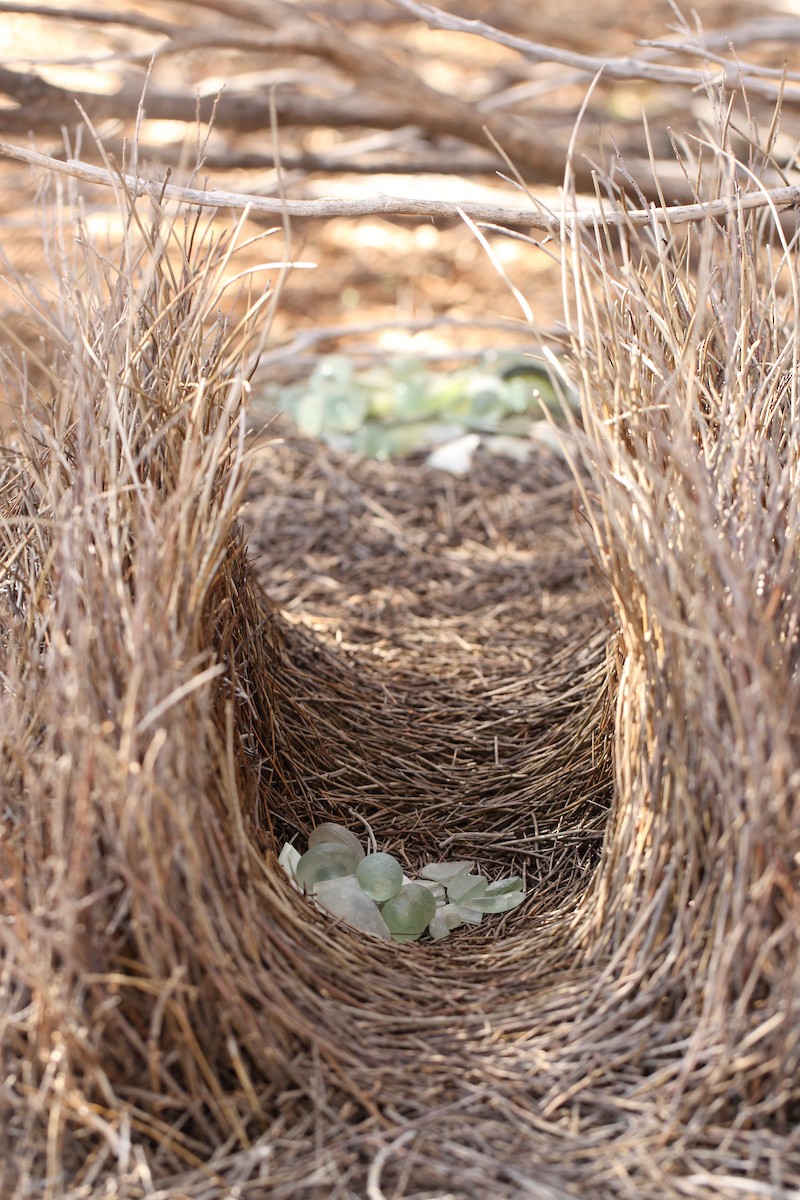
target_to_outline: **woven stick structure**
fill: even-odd
[[[37,391],[28,395],[2,480],[2,840],[0,846],[3,1196],[15,1197],[447,1197],[788,1197],[800,1184],[800,980],[798,884],[798,311],[796,248],[773,219],[738,207],[739,190],[759,186],[722,144],[715,154],[714,194],[729,197],[729,215],[696,228],[574,234],[563,245],[569,329],[584,411],[571,436],[573,466],[543,455],[525,470],[484,460],[468,480],[451,482],[416,465],[368,466],[288,438],[247,454],[243,408],[259,331],[225,326],[218,300],[236,245],[213,242],[199,222],[131,207],[120,261],[91,248],[82,229],[62,231],[63,264]],[[524,871],[529,900],[514,912],[436,944],[382,945],[331,919],[293,889],[275,861],[280,844],[328,818],[364,829],[413,868],[428,856],[476,857],[490,872]]]

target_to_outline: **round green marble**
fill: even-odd
[[[362,889],[367,896],[378,902],[388,901],[400,891],[403,881],[402,867],[396,858],[388,853],[378,852],[368,855],[358,863],[355,874]]]
[[[417,883],[410,883],[403,886],[400,891],[383,905],[381,913],[391,933],[413,938],[422,933],[436,913],[436,902],[430,891],[425,887]]]

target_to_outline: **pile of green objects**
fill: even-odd
[[[270,397],[270,405],[289,414],[304,437],[320,438],[335,449],[353,451],[363,456],[384,460],[443,445],[470,433],[482,436],[489,451],[522,457],[531,422],[541,418],[543,405],[558,419],[564,402],[575,408],[578,395],[570,388],[554,386],[551,368],[544,359],[516,352],[487,350],[476,363],[448,371],[432,370],[423,359],[409,355],[359,370],[351,358],[341,354],[327,356],[318,363],[309,378]]]
[[[417,881],[407,878],[397,857],[383,852],[366,853],[359,839],[346,827],[333,823],[322,823],[310,833],[307,852],[301,855],[293,845],[284,845],[278,861],[297,887],[314,897],[328,912],[372,936],[401,943],[416,941],[427,931],[433,940],[442,940],[461,925],[478,925],[486,914],[504,913],[518,906],[525,897],[520,875],[492,882],[476,871],[475,861],[429,862],[420,869]]]

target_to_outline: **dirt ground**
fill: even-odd
[[[529,347],[557,333],[563,321],[560,269],[550,247],[487,233],[498,262],[494,265],[472,231],[459,222],[371,217],[362,219],[294,220],[288,248],[281,232],[237,256],[237,266],[286,256],[315,264],[314,270],[296,270],[284,283],[261,379],[272,382],[303,377],[319,354],[340,348],[366,362],[387,353],[415,353],[446,360],[493,346]],[[413,49],[427,56],[426,78],[460,97],[485,96],[506,86],[529,86],[528,78],[545,90],[542,102],[531,101],[530,119],[550,133],[558,155],[587,91],[587,79],[556,68],[527,69],[517,53],[470,36],[426,30],[419,22],[392,28],[385,38],[387,52]],[[352,139],[342,131],[285,127],[280,131],[284,154],[341,154],[351,144],[363,147],[364,173],[287,168],[282,183],[288,198],[362,198],[379,192],[464,201],[489,198],[519,206],[524,194],[496,173],[450,174],[446,140],[437,151],[447,171],[417,170],[382,172],[381,134]],[[17,70],[36,70],[46,81],[91,92],[107,92],[119,86],[127,55],[148,53],[155,43],[140,31],[24,13],[2,15],[5,63]],[[531,6],[510,0],[492,9],[492,20],[501,27],[561,48],[599,55],[636,53],[640,40],[668,35],[679,21],[671,7],[614,3]],[[618,145],[640,156],[643,144],[642,116],[646,114],[657,146],[665,140],[667,127],[684,119],[684,98],[669,88],[619,81],[599,92],[584,118],[583,150],[605,163]],[[8,275],[16,269],[45,282],[53,247],[43,253],[42,229],[52,225],[52,200],[70,193],[65,182],[55,187],[24,165],[0,158],[0,246]],[[206,146],[209,185],[270,195],[277,185],[273,169],[224,166],[235,155],[269,153],[269,131],[213,132]],[[81,155],[98,160],[92,135],[78,119],[62,131],[37,129],[34,114],[29,132],[9,99],[0,97],[0,138],[56,153],[65,140]],[[149,86],[208,87],[225,82],[227,58],[204,50],[155,61]],[[707,33],[729,31],[790,10],[790,2],[753,5],[715,1],[697,6],[696,18]],[[186,159],[198,136],[173,122],[147,119],[142,123],[143,165],[158,178],[165,159],[183,144]],[[119,231],[109,190],[82,185],[80,207],[90,232],[115,239]],[[133,127],[116,119],[96,120],[97,136],[113,155],[120,156]],[[748,57],[792,65],[796,45],[770,42],[747,47]],[[353,11],[353,35],[372,32],[369,6],[347,6],[340,0],[331,12]],[[558,189],[526,175],[524,181],[543,202],[558,204]],[[169,18],[175,7],[148,0],[132,7],[149,18]],[[509,281],[519,288],[534,312],[532,328],[510,290]],[[17,287],[6,282],[0,295],[0,306],[13,314]],[[466,16],[486,17],[481,5],[465,3],[450,8]],[[266,226],[249,221],[244,233],[256,235]],[[144,84],[146,57],[132,68]],[[295,66],[291,58],[282,69],[290,80]],[[703,97],[695,95],[696,114],[702,115]],[[231,227],[227,216],[218,223],[219,230]],[[102,4],[87,7],[102,17]],[[11,322],[25,340],[24,326]]]

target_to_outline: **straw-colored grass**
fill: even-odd
[[[737,212],[732,162],[720,151],[718,188],[731,196],[731,216],[687,233],[663,229],[565,246],[576,369],[583,383],[582,461],[574,468],[596,543],[587,548],[566,467],[540,461],[522,480],[489,465],[451,489],[416,466],[377,469],[293,443],[263,450],[258,534],[284,615],[261,589],[238,523],[247,480],[243,411],[250,351],[247,329],[226,329],[218,296],[234,245],[213,246],[190,221],[130,222],[119,263],[63,235],[72,264],[50,313],[51,395],[29,403],[3,473],[2,710],[2,1195],[12,1197],[539,1197],[789,1196],[800,1184],[798,900],[797,353],[796,251],[770,217]],[[293,891],[275,864],[276,842],[330,816],[359,827],[359,815],[413,867],[440,846],[502,872],[524,867],[531,898],[519,910],[435,945],[383,946],[332,922]]]

